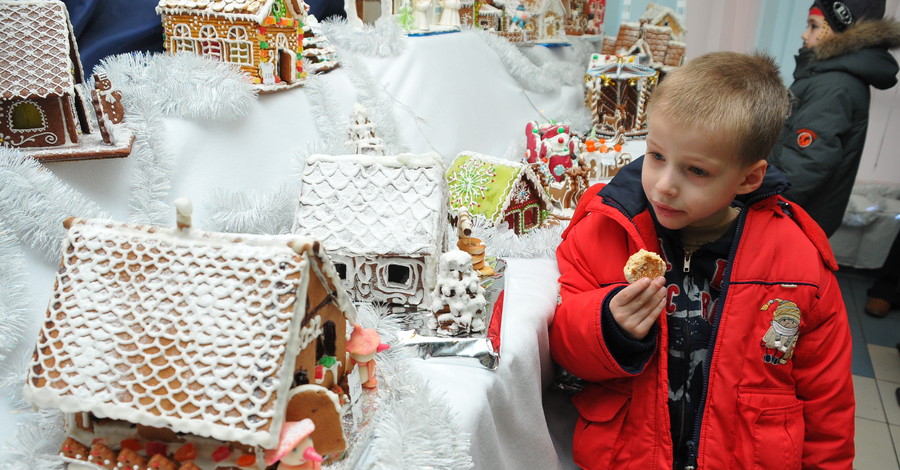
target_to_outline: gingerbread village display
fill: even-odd
[[[301,86],[307,73],[303,68],[304,57],[310,62],[314,73],[329,71],[337,66],[334,50],[323,38],[315,36],[309,25],[308,6],[301,0],[236,0],[200,1],[160,0],[156,10],[161,16],[164,33],[164,46],[169,53],[187,52],[238,65],[248,76],[250,81],[262,92],[276,91]]]
[[[126,224],[105,220],[67,219],[62,262],[29,370],[24,396],[35,406],[60,409],[64,414],[68,436],[61,453],[64,462],[81,464],[83,468],[170,468],[175,469],[266,468],[266,452],[279,447],[279,435],[285,423],[310,419],[316,426],[310,435],[319,454],[335,456],[347,448],[341,419],[351,365],[346,346],[349,324],[355,323],[355,310],[319,240],[288,235],[274,236],[209,233],[190,228],[188,205],[177,201],[180,210],[178,228]]]
[[[84,75],[72,26],[64,3],[53,0],[43,1],[0,1],[0,83],[0,146],[13,147],[41,161],[57,161],[124,157],[130,154],[134,136],[123,122],[124,112],[120,94],[105,75],[95,76],[90,90]]]

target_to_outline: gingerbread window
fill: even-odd
[[[200,53],[211,57],[217,60],[222,60],[222,45],[218,38],[218,33],[212,25],[205,25],[200,28],[199,37]]]
[[[47,122],[43,111],[38,104],[29,100],[16,103],[10,108],[9,115],[10,129],[15,132],[36,131],[44,131],[47,127]]]
[[[394,284],[405,285],[409,284],[411,273],[411,269],[409,266],[396,264],[390,264],[387,268],[387,282]]]
[[[174,27],[173,35],[171,39],[171,50],[175,53],[184,51],[191,52],[196,52],[195,43],[193,38],[191,38],[190,28],[184,24],[179,24]]]
[[[228,32],[228,38],[226,42],[228,46],[228,61],[234,63],[241,65],[253,65],[252,48],[252,44],[248,39],[248,35],[246,29],[240,26],[232,26]]]

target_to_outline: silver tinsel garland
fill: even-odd
[[[25,279],[25,264],[24,255],[11,233],[4,230],[0,222],[0,365],[4,362],[7,356],[18,344],[27,323],[28,310],[27,287]]]
[[[347,73],[348,77],[357,91],[357,101],[369,110],[371,121],[376,125],[379,135],[385,143],[388,154],[395,154],[409,151],[402,143],[398,126],[393,109],[392,99],[378,82],[374,80],[366,65],[356,56],[352,54],[344,54],[342,58],[342,67]]]
[[[214,189],[208,200],[209,206],[208,230],[236,233],[269,234],[282,234],[289,233],[291,229],[299,192],[295,185],[286,184],[269,193],[251,192],[233,192],[222,189]]]
[[[494,33],[476,29],[471,30],[480,37],[482,41],[494,50],[505,66],[510,75],[526,90],[543,93],[548,93],[559,89],[563,84],[559,74],[554,71],[554,66],[547,64],[540,66],[534,64],[514,45],[504,38]]]
[[[362,29],[357,29],[349,25],[346,21],[341,19],[333,20],[326,20],[313,27],[315,34],[321,34],[328,38],[341,52],[347,51],[364,56],[383,57],[399,55],[405,49],[407,38],[397,21],[392,18],[381,17],[377,19],[374,25],[364,25]]]
[[[136,135],[130,158],[136,162],[136,170],[132,176],[131,193],[129,202],[131,222],[161,225],[170,225],[171,208],[166,202],[171,187],[174,157],[165,142],[164,117],[200,118],[211,120],[232,120],[245,116],[256,98],[256,92],[245,79],[237,66],[188,53],[173,55],[135,53],[113,56],[103,60],[96,70],[106,73],[116,88],[122,91],[122,99],[126,112],[126,121]]]
[[[108,214],[81,193],[60,180],[51,172],[32,158],[26,156],[16,149],[0,146],[0,179],[3,183],[0,187],[0,219],[8,230],[22,243],[38,253],[45,259],[54,263],[58,262],[61,242],[65,233],[63,222],[68,217],[93,217],[108,218]]]

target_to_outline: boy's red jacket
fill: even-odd
[[[771,180],[784,177],[771,168],[762,189],[747,197],[748,208],[743,211],[735,236],[740,238],[726,271],[714,344],[707,361],[709,372],[697,450],[698,469],[780,468],[851,469],[854,456],[854,406],[849,325],[839,286],[832,272],[838,268],[824,234],[803,210],[777,195]],[[573,442],[575,460],[581,467],[596,469],[623,468],[672,469],[672,445],[667,398],[667,332],[665,314],[660,316],[656,351],[637,373],[629,373],[619,365],[605,345],[600,318],[604,300],[609,292],[627,284],[622,270],[629,256],[642,248],[659,253],[659,244],[651,215],[646,208],[637,170],[637,181],[630,181],[624,192],[600,191],[601,184],[586,192],[557,252],[561,298],[550,332],[551,356],[568,371],[589,383],[573,400],[580,414]],[[779,315],[795,314],[799,308],[799,335],[791,356],[778,366],[763,360],[768,351],[763,340]],[[609,196],[631,193],[625,198]]]

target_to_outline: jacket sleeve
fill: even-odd
[[[571,229],[556,251],[560,274],[560,299],[550,331],[550,351],[555,361],[571,373],[583,379],[594,382],[634,375],[640,371],[653,354],[642,354],[641,363],[625,370],[618,362],[604,340],[602,316],[605,300],[626,284],[621,267],[626,263],[628,248],[624,233],[612,227],[603,227],[597,224],[600,215],[591,214]],[[607,239],[615,236],[611,232],[621,237],[617,240]]]
[[[844,155],[842,136],[850,129],[852,108],[851,91],[845,85],[833,80],[820,80],[815,85],[810,87],[794,110],[794,114],[789,120],[789,124],[782,132],[788,134],[780,136],[777,152],[777,165],[786,175],[792,186],[784,195],[789,199],[801,205],[805,204],[821,187],[838,168]]]
[[[803,469],[851,469],[854,457],[854,444],[855,404],[851,370],[851,339],[848,320],[839,286],[833,274],[829,271],[825,277],[821,297],[809,318],[814,322],[800,337],[796,348],[806,350],[795,355],[794,375],[798,397],[804,404],[805,437],[803,451]]]

